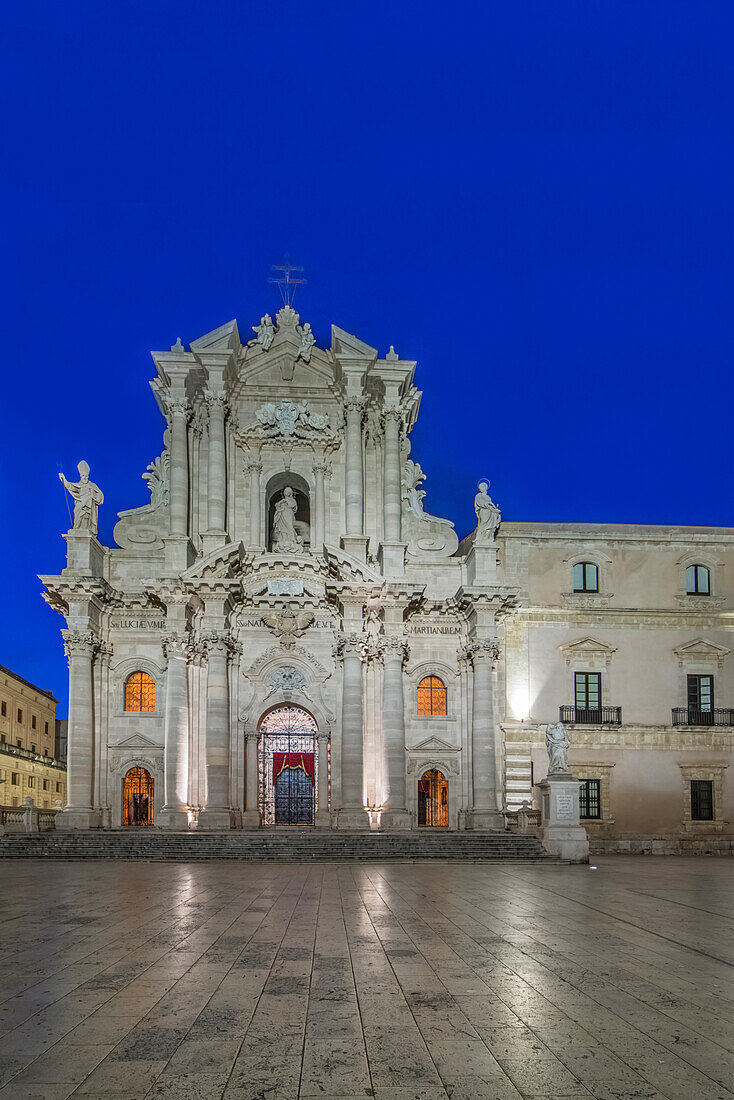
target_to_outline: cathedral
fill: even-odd
[[[460,542],[452,522],[427,511],[421,464],[411,454],[411,434],[421,405],[414,364],[390,349],[384,354],[334,325],[329,348],[318,347],[310,325],[288,304],[241,335],[235,320],[195,340],[154,354],[153,394],[166,423],[161,452],[145,470],[151,502],[119,514],[112,548],[98,542],[97,515],[104,496],[84,461],[76,481],[60,475],[74,502],[74,524],[65,535],[68,562],[59,576],[42,576],[47,602],[66,619],[62,635],[69,665],[68,803],[57,815],[58,830],[144,828],[184,831],[308,827],[338,830],[504,830],[533,815],[548,767],[546,727],[561,722],[568,736],[568,767],[579,784],[579,809],[593,851],[731,851],[734,846],[734,738],[733,613],[728,603],[734,575],[734,529],[505,521],[484,480],[475,487],[476,528]]]

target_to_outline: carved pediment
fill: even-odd
[[[112,750],[129,750],[162,751],[162,746],[151,740],[137,731],[121,741],[109,746]]]
[[[594,638],[588,636],[572,642],[562,645],[559,648],[568,665],[577,660],[594,661],[604,661],[607,665],[611,662],[612,655],[616,652],[616,648]]]
[[[723,646],[700,638],[672,649],[674,653],[678,658],[679,666],[683,667],[686,663],[699,662],[711,663],[715,661],[719,667],[723,667],[724,659],[729,655],[730,650]]]
[[[458,747],[454,746],[435,736],[432,736],[407,750],[412,753],[419,752],[427,752],[431,753],[442,752],[446,752],[457,753],[461,751]]]
[[[227,579],[237,577],[241,575],[253,556],[246,554],[243,543],[227,543],[215,549],[195,562],[181,575],[183,580],[210,579]]]

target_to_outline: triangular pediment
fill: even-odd
[[[408,750],[411,752],[459,752],[460,749],[435,736],[431,736]]]
[[[120,749],[138,749],[143,750],[158,749],[162,747],[140,733],[134,733],[121,741],[109,747]]]
[[[332,344],[332,350],[334,354],[340,361],[347,360],[354,360],[361,361],[368,360],[373,361],[377,359],[378,351],[358,338],[333,324],[331,328]]]
[[[233,319],[195,340],[190,342],[190,348],[193,353],[233,350],[240,347],[240,339],[238,330],[237,321]]]
[[[720,666],[731,651],[728,648],[702,638],[690,642],[674,648],[673,652],[678,658],[681,665],[686,661],[716,661]]]
[[[616,652],[616,648],[590,636],[586,636],[570,643],[559,646],[560,651],[564,655],[567,665],[573,660],[583,659],[588,661],[597,660],[603,660],[608,664],[612,656]]]

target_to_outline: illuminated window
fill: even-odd
[[[710,571],[706,566],[695,564],[687,567],[686,572],[686,593],[698,595],[710,595]]]
[[[597,565],[591,562],[578,562],[573,567],[573,592],[599,592],[598,579],[598,569]]]
[[[155,712],[155,683],[149,674],[138,670],[130,675],[125,684],[125,711],[146,712]]]
[[[447,694],[445,685],[440,678],[433,676],[427,676],[420,681],[417,691],[417,712],[418,716],[438,715],[443,716],[447,715]]]

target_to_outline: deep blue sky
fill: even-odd
[[[493,494],[508,519],[732,524],[733,176],[731,43],[734,39],[734,4],[701,0],[516,0],[376,2],[122,0],[27,0],[4,5],[0,21],[3,234],[2,293],[3,391],[0,494],[4,591],[0,662],[65,699],[66,674],[57,616],[40,600],[37,575],[62,569],[68,520],[56,463],[71,477],[83,457],[106,496],[100,534],[108,543],[117,512],[149,499],[141,473],[160,448],[162,423],[147,384],[154,370],[147,351],[194,339],[236,315],[243,333],[279,301],[266,275],[288,249],[310,279],[295,302],[324,345],[332,321],[379,347],[419,360],[417,383],[426,392],[412,450],[428,474],[426,509],[453,518],[461,535],[470,528],[476,477],[490,476]]]

